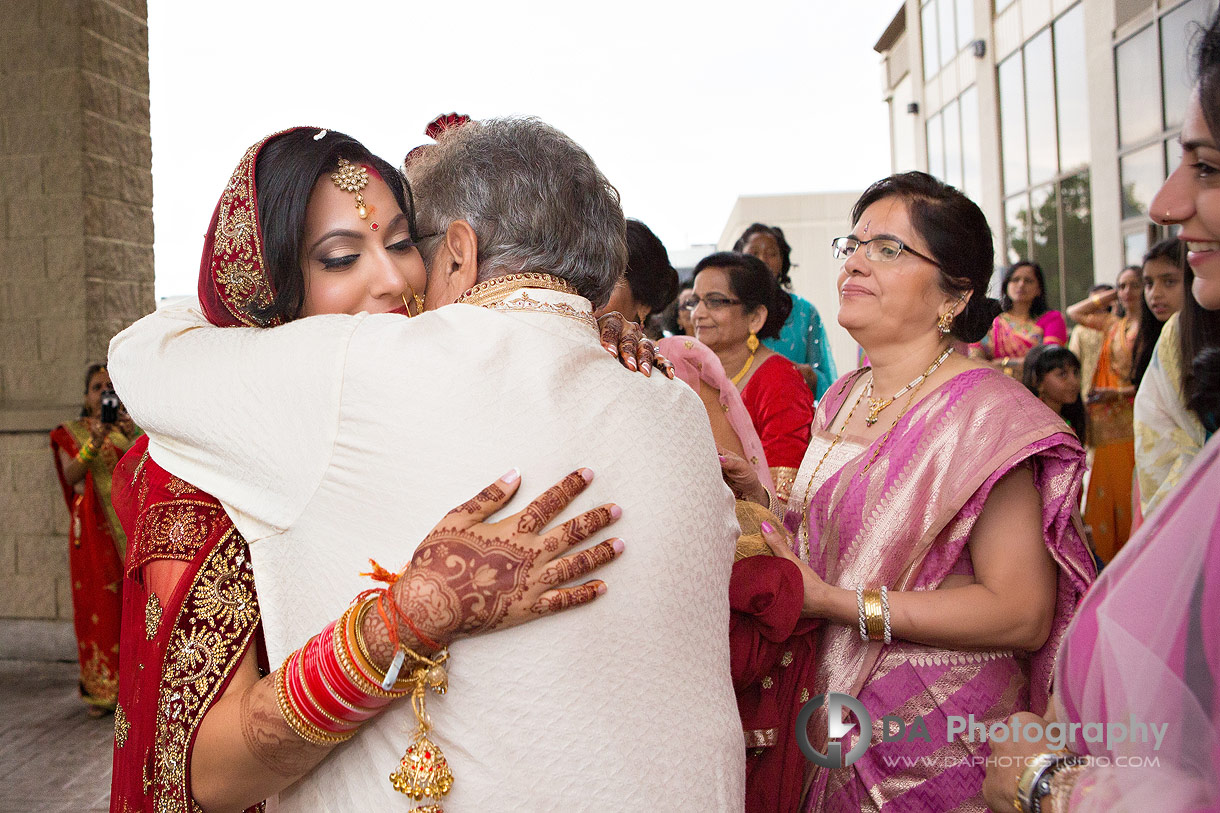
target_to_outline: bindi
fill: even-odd
[[[871,221],[870,219],[865,225],[862,231],[863,234],[868,234],[871,225]]]

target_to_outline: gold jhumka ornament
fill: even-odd
[[[443,665],[447,658],[447,651],[443,650],[434,661],[412,653],[420,663],[409,678],[414,684],[411,697],[411,705],[417,721],[417,728],[413,742],[408,746],[398,767],[388,778],[395,789],[417,801],[427,798],[438,800],[448,794],[452,787],[454,779],[443,751],[428,737],[431,727],[425,704],[425,693],[429,688],[442,696],[447,690],[447,674]],[[415,808],[412,813],[444,813],[439,802]]]
[[[368,185],[369,179],[368,170],[363,166],[353,164],[344,158],[339,158],[337,171],[331,175],[332,180],[337,188],[343,191],[355,194],[355,202],[358,215],[362,220],[367,219],[369,213],[361,191]]]

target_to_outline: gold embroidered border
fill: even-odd
[[[526,288],[543,288],[575,296],[581,296],[572,284],[557,276],[536,272],[523,272],[492,278],[476,285],[459,297],[455,302],[478,306],[483,306],[502,300],[514,292]]]
[[[154,743],[153,791],[157,813],[192,813],[196,808],[186,780],[190,745],[201,719],[211,706],[229,674],[235,669],[259,623],[259,613],[246,541],[231,527],[203,562],[187,592],[166,648],[159,694]]]
[[[520,296],[512,300],[492,303],[482,306],[490,310],[513,312],[538,312],[573,319],[585,325],[595,332],[598,332],[597,323],[590,312],[578,309],[566,303],[552,303],[540,302],[529,297],[527,293],[522,292]]]

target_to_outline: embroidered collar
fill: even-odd
[[[456,302],[504,312],[533,312],[560,316],[578,321],[597,332],[597,324],[587,303],[570,283],[556,276],[535,272],[523,272],[489,279],[475,286],[458,298]],[[543,291],[554,291],[562,296],[555,296]],[[567,301],[568,297],[580,298],[575,302]]]

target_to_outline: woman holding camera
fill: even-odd
[[[81,672],[80,691],[93,717],[114,711],[117,693],[122,567],[127,541],[111,504],[111,477],[117,462],[140,434],[117,400],[104,364],[93,364],[86,371],[84,399],[80,418],[62,424],[49,434],[56,471],[69,513],[70,571],[75,628]]]

